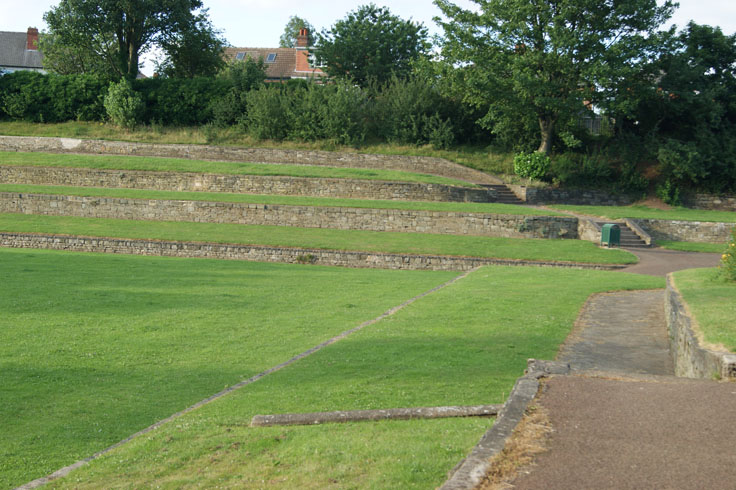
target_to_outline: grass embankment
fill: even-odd
[[[689,252],[714,253],[722,253],[727,244],[723,243],[710,243],[688,242],[657,240],[656,243],[657,246],[665,249]]]
[[[207,260],[193,260],[0,249],[0,371],[3,377],[0,386],[0,488],[12,488],[93,453],[232,384],[278,364],[307,349],[457,275],[452,272],[408,272],[360,269],[347,269]]]
[[[548,207],[565,211],[613,219],[631,218],[638,219],[651,219],[685,221],[724,222],[736,222],[736,212],[691,209],[679,207],[671,210],[663,210],[641,205],[621,206],[596,206],[562,205],[555,204]]]
[[[706,342],[718,346],[723,346],[727,351],[736,352],[736,283],[728,282],[716,277],[716,269],[690,269],[674,273],[675,283],[694,316]]]
[[[565,216],[559,213],[510,204],[454,202],[412,201],[374,200],[327,198],[298,196],[264,195],[224,193],[167,191],[109,188],[27,185],[22,184],[0,184],[0,192],[101,197],[154,200],[180,200],[299,206],[332,207],[341,207],[371,209],[389,209],[450,212],[504,214],[542,216]]]
[[[424,298],[399,313],[262,380],[131,443],[58,482],[61,488],[129,487],[136,488],[152,486],[250,488],[433,488],[440,485],[448,472],[471,448],[492,423],[486,419],[464,419],[362,423],[300,427],[248,428],[250,417],[255,414],[401,407],[501,403],[525,367],[527,358],[552,359],[568,333],[582,304],[591,293],[619,289],[663,288],[662,278],[606,272],[551,269],[490,267],[481,269],[453,285]]]
[[[346,250],[378,252],[481,257],[526,260],[563,261],[608,264],[623,264],[636,263],[636,257],[629,252],[615,249],[603,249],[590,242],[577,240],[514,239],[507,238],[426,234],[323,229],[274,226],[179,222],[159,222],[15,214],[0,214],[0,231],[22,233],[42,233],[121,238],[127,238],[243,244],[336,250]]]
[[[0,135],[23,136],[61,137],[156,143],[185,144],[204,144],[226,146],[240,146],[266,148],[336,151],[344,152],[426,156],[444,158],[466,166],[497,175],[513,175],[513,154],[484,147],[470,146],[457,147],[451,150],[436,150],[427,145],[421,147],[391,144],[366,144],[357,149],[352,147],[339,146],[327,141],[305,142],[258,140],[233,127],[227,128],[205,127],[171,128],[157,126],[139,127],[131,131],[123,131],[111,125],[88,122],[67,122],[58,124],[0,121]]]
[[[107,155],[85,155],[40,153],[0,152],[0,165],[56,167],[173,172],[187,172],[232,175],[283,176],[310,178],[329,178],[429,183],[472,187],[475,185],[459,180],[424,174],[391,170],[320,166],[312,165],[269,164],[261,163],[206,161],[174,158]]]

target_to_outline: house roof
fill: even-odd
[[[248,58],[257,59],[261,58],[265,61],[267,79],[308,78],[325,76],[324,72],[318,68],[311,67],[308,60],[308,51],[296,48],[226,48],[224,54],[226,61],[244,60]]]
[[[27,32],[14,32],[0,31],[0,66],[4,67],[42,69],[42,55],[40,51],[36,50],[26,50],[27,38]]]

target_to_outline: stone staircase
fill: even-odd
[[[500,203],[507,204],[511,204],[522,205],[526,203],[519,199],[506,185],[500,184],[489,184],[482,186],[496,193],[497,198],[495,202]]]
[[[647,248],[649,247],[644,240],[623,222],[614,222],[620,227],[621,233],[621,242],[620,244],[621,248]],[[614,223],[609,221],[600,221],[596,223],[601,227],[605,224]]]

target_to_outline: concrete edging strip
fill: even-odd
[[[326,347],[346,338],[350,335],[387,317],[391,316],[420,299],[455,283],[467,277],[473,270],[463,273],[388,310],[372,320],[368,320],[353,328],[348,330],[297,355],[286,361],[227,388],[176,413],[149,426],[114,444],[84,459],[62,468],[48,475],[19,486],[14,490],[28,490],[37,488],[56,479],[66,476],[72,471],[108,453],[130,441],[154,430],[232,392],[257,381],[266,376],[284,368],[321,350]]]
[[[491,459],[503,450],[508,439],[524,415],[531,401],[536,397],[539,387],[539,378],[552,374],[568,374],[570,369],[568,364],[554,361],[541,361],[530,359],[528,365],[527,374],[518,378],[510,394],[493,425],[486,433],[472,451],[470,455],[457,466],[455,471],[439,490],[470,490],[479,485],[487,474],[492,465]]]
[[[408,254],[399,254],[365,251],[353,251],[233,244],[98,237],[26,233],[0,232],[0,247],[62,250],[66,251],[194,258],[202,258],[300,264],[362,268],[377,268],[411,270],[470,270],[477,267],[488,265],[553,267],[604,270],[621,270],[629,265],[502,259],[456,256]]]
[[[317,425],[327,423],[340,423],[362,421],[426,419],[465,417],[484,417],[497,415],[502,405],[480,405],[478,406],[455,406],[385,409],[341,411],[309,413],[293,413],[266,415],[256,415],[251,419],[250,427],[302,425]]]

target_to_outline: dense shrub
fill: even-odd
[[[93,75],[45,75],[37,72],[25,71],[18,71],[0,76],[0,115],[11,119],[35,122],[60,122],[72,120],[91,121],[102,120],[104,116],[103,97],[109,83],[107,79]]]
[[[110,84],[107,95],[104,98],[104,104],[108,117],[114,124],[123,128],[130,129],[136,126],[140,119],[140,115],[144,106],[141,95],[134,91],[129,81],[125,79]]]
[[[266,69],[264,59],[255,60],[248,58],[244,61],[238,61],[228,64],[226,68],[218,74],[217,80],[224,84],[224,88],[219,92],[219,96],[212,99],[210,108],[215,126],[224,126],[244,122],[247,111],[247,95],[251,90],[262,88],[266,77]]]
[[[521,152],[514,156],[514,170],[515,174],[521,177],[539,180],[545,177],[550,167],[550,159],[546,154],[538,152],[528,153]]]
[[[251,91],[246,94],[246,113],[241,122],[250,134],[259,139],[283,140],[289,135],[291,127],[289,103],[289,97],[284,94],[284,89],[279,86],[273,86],[261,90]]]
[[[230,86],[228,82],[221,78],[214,79],[202,77],[196,78],[153,78],[137,80],[133,83],[133,88],[140,94],[145,105],[141,114],[141,123],[154,123],[169,126],[193,126],[205,124],[213,120],[213,101],[226,94]]]
[[[370,88],[374,95],[374,131],[378,137],[392,143],[419,145],[430,143],[436,148],[447,148],[453,144],[456,138],[452,121],[457,111],[454,104],[442,96],[432,82],[424,77],[416,76],[408,79],[401,79],[394,77],[384,86]]]
[[[734,227],[731,232],[731,236],[726,248],[721,258],[721,262],[719,267],[720,275],[727,280],[736,282],[736,227]]]
[[[365,113],[368,101],[364,91],[349,83],[341,81],[330,85],[302,84],[292,84],[271,86],[264,89],[247,93],[247,113],[242,123],[249,133],[258,138],[281,140],[286,139],[310,141],[319,140],[331,141],[337,144],[358,145],[364,140],[366,133]]]

